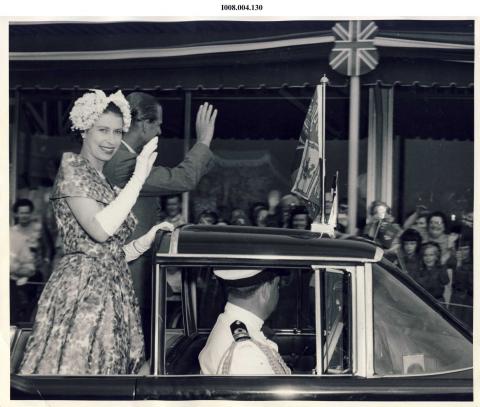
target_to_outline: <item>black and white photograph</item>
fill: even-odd
[[[8,221],[9,281],[8,289],[10,349],[9,396],[11,401],[54,400],[111,401],[115,400],[303,402],[473,402],[474,192],[474,110],[475,18],[375,18],[237,18],[101,18],[11,19],[8,23],[8,181]],[[223,4],[222,11],[262,11],[262,2]]]

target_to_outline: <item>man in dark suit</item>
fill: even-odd
[[[183,161],[177,166],[173,168],[158,166],[153,168],[143,187],[139,198],[133,208],[133,212],[137,218],[138,223],[134,232],[130,238],[131,241],[144,234],[158,222],[157,216],[159,201],[158,196],[193,190],[201,179],[214,165],[213,155],[209,147],[213,137],[215,121],[217,113],[210,104],[204,103],[198,110],[196,121],[197,142],[186,155]],[[125,134],[122,143],[112,159],[104,166],[104,173],[109,181],[116,186],[123,187],[129,180],[134,171],[137,155],[148,141],[161,134],[162,115],[162,107],[154,97],[142,92],[134,92],[126,96],[131,108],[132,120],[129,132]],[[151,302],[151,268],[150,255],[146,254],[129,264],[132,275],[135,290],[139,302],[146,344],[146,353],[149,355]]]

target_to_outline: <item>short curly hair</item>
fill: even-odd
[[[434,247],[437,251],[437,257],[436,264],[437,266],[440,265],[441,255],[441,248],[439,244],[435,242],[425,242],[427,243],[423,243],[420,248],[420,255],[421,255],[423,259],[426,249]]]
[[[431,212],[427,217],[427,229],[429,225],[432,218],[435,217],[440,217],[442,220],[445,227],[445,231],[448,231],[449,229],[449,224],[447,216],[442,212],[440,211],[433,211],[435,212]]]
[[[30,212],[33,212],[34,210],[34,206],[33,202],[29,199],[23,198],[19,199],[17,199],[13,205],[12,209],[14,213],[18,213],[18,211],[19,207],[26,206],[27,206],[30,208]]]
[[[380,206],[384,206],[386,209],[387,214],[390,215],[391,213],[391,209],[388,204],[384,202],[379,200],[374,200],[370,205],[369,209],[369,213],[372,217],[375,213],[375,209]]]

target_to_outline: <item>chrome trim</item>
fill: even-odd
[[[171,256],[176,255],[178,255],[178,245],[180,229],[178,229],[178,228],[174,230],[171,235],[169,253],[167,253]]]
[[[197,328],[198,317],[197,312],[197,289],[196,279],[192,279],[190,283],[190,291],[192,296],[192,300],[191,302],[195,327],[195,331]]]
[[[379,262],[382,258],[384,254],[384,250],[382,248],[378,247],[376,247],[376,249],[374,257],[372,261],[373,262]]]
[[[325,342],[322,346],[322,335],[323,331],[322,322],[322,295],[324,293],[320,284],[320,271],[322,270],[327,273],[346,273],[350,274],[352,283],[352,291],[351,295],[353,295],[354,276],[356,267],[350,266],[332,266],[312,265],[315,274],[315,318],[316,356],[317,376],[331,376],[331,373],[323,373],[328,367],[329,355],[333,350],[328,348],[330,347],[325,334]],[[354,330],[353,315],[348,315],[352,320],[352,325],[350,329],[352,329],[352,356],[351,365],[350,367],[352,372],[344,375],[353,376],[355,371],[354,369],[355,353],[353,346],[353,342],[355,338]],[[318,366],[322,367],[319,371]]]
[[[225,374],[203,374],[197,373],[199,374],[184,374],[186,375],[178,374],[168,374],[157,376],[160,377],[181,377],[190,378],[197,377],[195,378],[202,377],[232,377],[231,375]],[[259,375],[251,374],[243,374],[239,376],[248,377],[254,377],[258,379],[262,379],[272,377],[279,377],[278,375],[270,374],[263,374]],[[298,374],[293,372],[290,376],[299,377],[318,377],[314,374],[308,373],[304,373]],[[331,377],[335,377],[339,376],[344,377],[352,377],[352,374],[343,374],[333,375],[331,374],[323,376]],[[152,375],[146,375],[142,377],[155,377]],[[123,376],[131,377],[137,375],[125,375]],[[287,380],[289,376],[282,376]],[[114,377],[121,377],[119,374]],[[318,379],[319,380],[323,379],[320,376]],[[275,392],[270,390],[269,392]],[[34,374],[30,376],[35,376]]]
[[[12,351],[17,340],[19,330],[17,326],[15,325],[10,325],[9,333],[10,335],[10,351]]]
[[[316,372],[316,375],[323,375],[324,369],[324,362],[322,340],[323,329],[322,324],[322,308],[320,280],[320,268],[314,268],[315,284],[315,330],[316,352],[316,364],[315,368]]]
[[[352,301],[352,310],[355,314],[356,326],[356,330],[354,333],[354,337],[356,337],[355,354],[356,367],[355,374],[361,377],[366,377],[367,367],[367,356],[366,333],[365,321],[366,317],[365,290],[364,266],[357,266],[355,273],[355,281],[356,291],[355,295],[356,301],[354,304]]]
[[[353,274],[355,271],[355,266],[349,265],[350,266],[344,265],[312,265],[312,268],[324,268],[326,272],[330,273],[341,274],[345,273],[346,272]]]
[[[404,374],[385,375],[381,376],[382,375],[375,374],[371,377],[372,379],[391,378],[399,377],[404,378],[419,377],[430,376],[434,376],[454,373],[461,372],[474,369],[472,365],[471,367],[469,367],[458,369],[446,371],[428,373],[418,374],[414,374],[410,375]]]
[[[355,277],[356,273],[356,269],[359,267],[363,268],[363,266],[340,266],[339,269],[349,274],[350,286],[349,298],[350,304],[349,313],[348,317],[350,322],[349,330],[350,328],[351,340],[350,346],[351,348],[351,356],[350,367],[351,371],[350,375],[355,376],[355,368],[357,364],[356,347],[357,343],[356,326],[356,314],[354,309],[355,305],[356,295],[356,281]],[[329,266],[327,270],[334,268]]]
[[[158,375],[159,373],[158,369],[159,351],[159,327],[158,323],[159,303],[160,295],[159,290],[160,270],[160,266],[158,263],[155,268],[155,293],[154,314],[155,318],[154,333],[154,343],[153,364],[153,375]]]
[[[137,374],[120,374],[116,375],[78,375],[66,376],[72,378],[78,377],[81,378],[107,378],[112,377],[121,378],[144,377],[154,378],[155,377],[181,377],[190,378],[203,376],[210,377],[227,377],[230,375],[202,374],[164,374],[162,375],[148,374],[140,376]],[[395,375],[381,376],[375,375],[370,379],[395,378],[409,378],[429,376],[436,376],[446,374],[457,373],[471,370],[474,368],[472,367],[465,368],[441,372],[412,375]],[[15,373],[15,376],[29,378],[31,377],[36,378],[40,377],[59,378],[59,374],[41,374],[43,375],[33,374]],[[347,373],[341,373],[337,374],[323,375],[329,377],[355,377],[355,374]],[[316,377],[316,374],[304,373],[296,373],[291,376],[298,377]],[[278,377],[274,375],[255,375],[245,375],[245,377],[255,377],[259,378]],[[318,377],[318,381],[322,379],[322,377]]]
[[[313,269],[318,268],[324,268],[326,272],[337,274],[343,274],[348,266],[335,266],[317,265],[312,265],[312,267]]]
[[[372,266],[370,262],[365,265],[365,313],[366,311],[365,320],[366,344],[367,353],[366,374],[368,378],[374,376],[374,350],[373,327],[373,296],[372,273]]]
[[[357,308],[357,281],[356,274],[352,271],[350,275],[351,289],[350,297],[351,305],[351,310],[350,308],[351,316],[351,336],[352,340],[351,345],[351,370],[353,375],[355,375],[358,369],[358,347],[359,347],[357,338],[358,334]]]
[[[349,262],[358,262],[365,263],[375,261],[370,258],[333,257],[302,256],[265,255],[260,255],[240,254],[236,255],[228,254],[199,254],[177,253],[170,253],[169,255],[161,254],[157,254],[157,258],[167,257],[174,258],[193,258],[216,259],[220,258],[225,259],[240,259],[263,260],[294,260],[323,261],[342,262],[340,261]],[[171,247],[174,239],[175,234],[172,234]],[[178,242],[174,243],[178,245]]]

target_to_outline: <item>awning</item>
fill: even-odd
[[[292,140],[298,138],[314,89],[314,84],[305,84],[301,86],[292,86],[286,84],[280,87],[257,86],[253,87],[229,87],[207,88],[202,87],[165,89],[160,86],[151,88],[127,88],[122,90],[126,93],[136,90],[147,92],[157,97],[162,104],[165,112],[162,137],[184,138],[184,103],[185,92],[192,92],[192,124],[199,105],[205,101],[212,103],[221,113],[217,121],[216,137],[224,139],[249,139],[262,140],[269,139]],[[423,138],[473,140],[473,108],[474,88],[472,83],[464,87],[454,83],[445,84],[412,82],[408,83],[398,82],[390,83],[377,81],[363,84],[360,137],[365,138],[367,134],[368,99],[366,89],[373,86],[394,88],[394,133],[407,138]],[[348,139],[349,88],[348,82],[330,84],[327,89],[327,139]],[[21,100],[33,103],[40,112],[44,103],[56,110],[59,101],[66,110],[73,100],[87,90],[87,88],[43,88],[39,87],[25,88],[20,87],[10,92],[13,97],[18,90]],[[55,130],[56,114],[51,114],[51,128]],[[116,91],[116,88],[106,89],[107,93]],[[28,115],[29,109],[25,109]]]
[[[206,88],[233,87],[241,86],[254,87],[263,84],[269,87],[279,87],[286,83],[292,86],[300,86],[306,83],[316,84],[324,73],[335,83],[343,83],[345,78],[331,69],[327,61],[335,39],[331,30],[336,21],[317,20],[293,21],[199,21],[177,22],[59,23],[11,24],[9,28],[10,42],[10,83],[12,87],[21,86],[71,87],[75,86],[108,88],[115,86],[122,88],[151,88],[159,85],[162,89],[191,88],[201,85]],[[473,81],[474,31],[472,20],[375,20],[379,28],[375,41],[381,60],[376,70],[361,78],[368,82],[379,80],[384,81],[458,83],[464,85]]]

